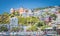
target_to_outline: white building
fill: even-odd
[[[56,22],[60,24],[60,13],[56,14],[57,16]]]
[[[18,18],[17,17],[13,17],[11,18],[10,19],[10,27],[17,27],[18,25]]]
[[[27,13],[27,16],[33,16],[33,14],[32,10],[29,9]]]
[[[27,17],[27,13],[25,12],[23,13],[22,14],[23,17]]]

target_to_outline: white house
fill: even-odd
[[[27,13],[25,12],[23,13],[22,14],[23,17],[27,17]]]
[[[27,16],[33,16],[33,14],[32,10],[29,9],[27,13]]]
[[[18,25],[18,18],[17,17],[13,17],[11,18],[10,19],[10,27],[17,27]]]
[[[60,13],[56,14],[57,16],[56,22],[60,24]]]

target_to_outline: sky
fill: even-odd
[[[51,6],[55,6],[60,5],[60,0],[0,0],[0,14],[5,13],[3,12],[7,12],[10,13],[10,9],[13,8],[17,9],[21,7],[27,8],[30,9],[43,7]]]

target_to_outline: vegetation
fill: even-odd
[[[51,8],[54,8],[54,6],[50,6],[48,7],[38,8],[34,8],[34,10],[39,10]]]
[[[45,25],[39,28],[42,30],[43,30],[48,27],[51,27],[47,25]]]
[[[41,22],[39,22],[35,25],[38,27],[40,27],[45,25],[45,23],[40,21]]]
[[[27,28],[27,30],[32,31],[37,31],[39,29],[35,26],[30,26],[32,27]]]
[[[5,31],[5,32],[8,31],[8,28],[4,26],[1,26],[0,28],[0,32]]]
[[[57,17],[56,14],[51,14],[50,16],[54,19],[52,20],[56,20]]]
[[[38,29],[39,28],[44,29],[43,26],[45,26],[46,27],[44,22],[40,21],[41,22],[38,22],[32,26],[27,29],[28,30],[37,31]]]
[[[9,14],[7,13],[2,13],[4,14],[0,15],[0,24],[8,24],[9,22]]]
[[[16,31],[15,32],[20,30],[20,28],[18,27],[14,27],[10,30],[12,31]]]
[[[40,20],[38,18],[34,17],[29,17],[23,18],[25,17],[18,16],[19,22],[19,24],[25,25],[32,24],[32,25],[38,22]]]

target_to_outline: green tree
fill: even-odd
[[[54,19],[52,20],[56,20],[57,17],[56,14],[51,14],[50,16]]]
[[[29,17],[23,18],[25,17],[18,16],[19,25],[20,24],[25,25],[34,24],[38,22],[40,20],[38,18],[34,17]]]
[[[42,21],[39,22],[35,24],[37,27],[41,27],[45,25],[46,25],[46,23]]]
[[[5,32],[8,31],[8,28],[3,26],[0,27],[0,32],[5,31]]]
[[[39,28],[42,30],[46,30],[44,29],[49,27],[51,26],[45,25]]]
[[[4,12],[0,17],[1,20],[0,21],[1,24],[8,24],[9,22],[9,14],[6,12]]]
[[[11,12],[11,16],[13,14],[15,16],[19,16],[19,12],[17,11],[12,13]]]
[[[27,30],[33,31],[37,31],[39,29],[35,26],[30,26],[32,27],[27,28]]]
[[[10,30],[12,31],[16,31],[15,32],[20,30],[20,28],[18,27],[14,27]]]
[[[5,14],[3,14],[1,20],[2,18],[2,23],[4,24],[8,24],[9,22],[9,15]]]

